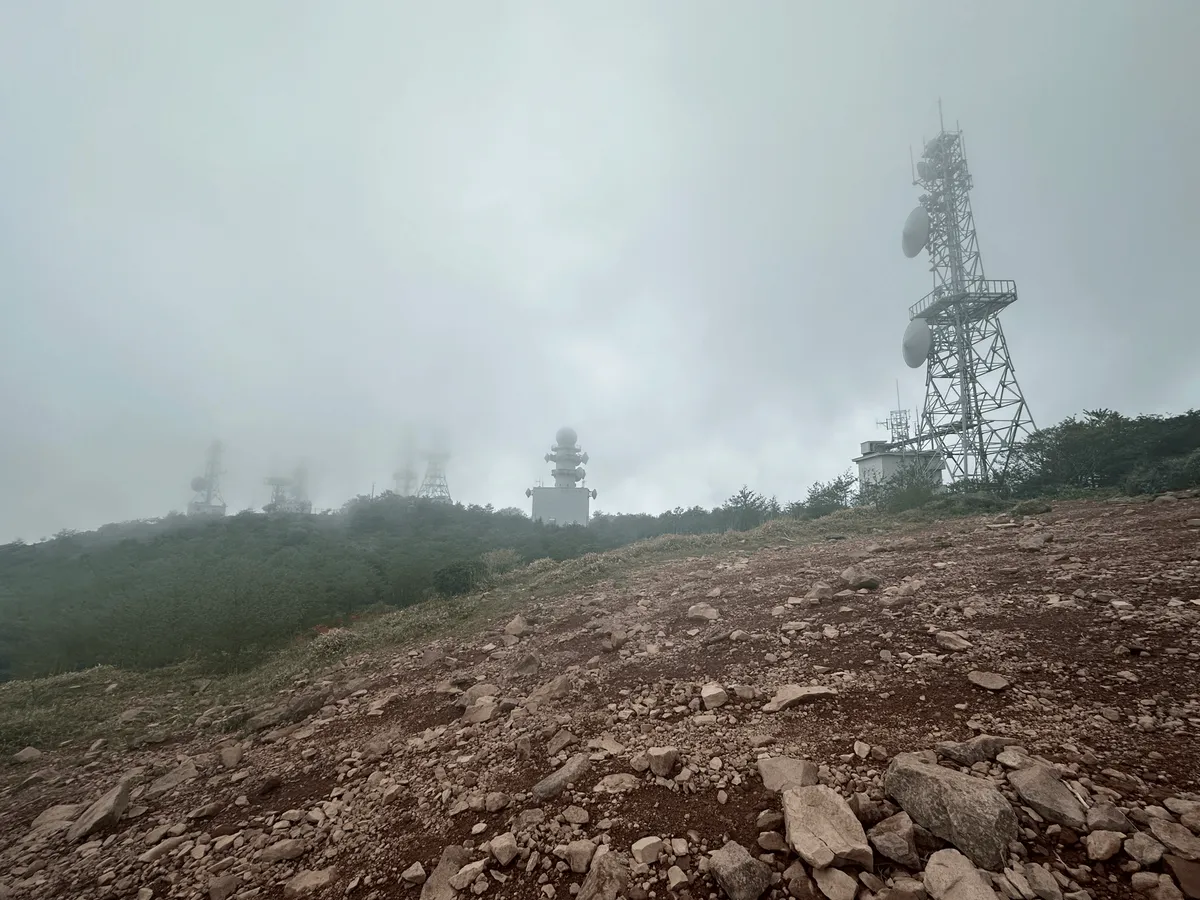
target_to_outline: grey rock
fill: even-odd
[[[577,840],[569,843],[566,849],[566,860],[572,872],[578,874],[584,874],[588,872],[591,861],[597,847],[591,840]]]
[[[336,868],[332,867],[320,870],[306,870],[299,873],[286,883],[284,887],[284,897],[288,900],[295,898],[311,896],[328,896],[328,892],[336,880],[337,874]]]
[[[580,753],[573,756],[560,768],[546,777],[532,788],[532,795],[539,800],[550,799],[559,795],[566,789],[567,785],[578,781],[590,769],[590,761],[588,753]]]
[[[1149,825],[1151,833],[1174,855],[1186,861],[1200,861],[1200,839],[1193,835],[1189,829],[1179,824],[1157,819],[1152,819]]]
[[[462,866],[457,873],[450,878],[450,885],[454,890],[463,891],[469,888],[481,876],[485,876],[487,865],[487,860],[477,860]]]
[[[26,747],[12,756],[14,761],[21,764],[26,764],[34,762],[41,758],[42,754],[41,751],[33,747]]]
[[[967,676],[969,681],[977,686],[993,692],[999,692],[1008,688],[1010,684],[1009,680],[1000,674],[980,671],[971,671]]]
[[[615,900],[626,895],[629,879],[629,868],[625,861],[616,853],[608,852],[594,859],[590,871],[575,900]]]
[[[666,778],[671,776],[679,762],[680,756],[679,749],[672,747],[652,747],[647,750],[647,756],[651,772],[657,776]]]
[[[873,870],[873,854],[861,824],[841,795],[825,785],[806,786],[785,789],[782,798],[788,841],[799,856],[815,868],[824,868],[833,865],[855,864],[869,871]]]
[[[71,825],[67,832],[67,842],[75,843],[103,829],[113,827],[128,808],[131,785],[129,780],[123,779],[117,785],[88,807],[86,811]]]
[[[796,860],[783,873],[783,879],[786,883],[788,892],[796,900],[818,900],[820,894],[815,884],[809,876],[802,862]]]
[[[784,757],[775,757],[758,760],[758,768],[765,788],[770,791],[779,792],[790,786],[804,787],[818,784],[818,767],[814,762]]]
[[[402,873],[401,877],[404,882],[411,885],[423,885],[427,879],[427,875],[423,865],[419,861],[414,863],[410,866]]]
[[[564,820],[570,824],[579,825],[587,824],[590,820],[590,813],[585,809],[576,805],[569,805],[562,813]]]
[[[615,773],[603,777],[593,788],[594,793],[618,794],[627,793],[638,790],[641,786],[641,782],[636,776],[629,773]]]
[[[236,893],[240,885],[240,876],[236,874],[228,874],[210,879],[208,883],[208,892],[210,900],[227,900]]]
[[[1200,900],[1200,863],[1185,860],[1173,855],[1165,855],[1163,861],[1166,867],[1175,878],[1183,895],[1190,900]]]
[[[79,804],[60,804],[48,808],[38,815],[31,824],[31,830],[74,820],[83,807]]]
[[[1096,861],[1108,860],[1120,852],[1124,838],[1123,834],[1115,831],[1097,830],[1087,835],[1086,846],[1089,860]]]
[[[937,753],[965,767],[969,767],[979,762],[995,760],[1005,747],[1015,742],[1008,738],[982,734],[964,742],[941,742],[936,745]]]
[[[942,649],[952,652],[960,652],[972,649],[974,645],[969,641],[959,635],[952,632],[938,632],[935,636],[935,642]]]
[[[1086,811],[1078,799],[1051,768],[1043,765],[1036,765],[1009,772],[1008,780],[1023,801],[1049,821],[1079,831],[1086,829]]]
[[[718,884],[730,900],[758,900],[769,887],[771,879],[771,870],[766,864],[754,858],[738,843],[730,841],[721,848],[713,852],[709,859],[709,870]]]
[[[864,589],[875,590],[882,584],[880,578],[861,565],[856,564],[847,568],[841,573],[841,577],[848,587],[854,590]]]
[[[1023,551],[1030,552],[1035,552],[1044,548],[1046,544],[1050,542],[1052,536],[1044,532],[1035,532],[1021,538],[1018,542],[1018,548]]]
[[[771,700],[762,707],[764,712],[780,712],[802,704],[836,696],[836,691],[827,687],[815,685],[808,685],[804,686],[793,684],[782,686]]]
[[[1024,868],[1026,880],[1036,897],[1040,900],[1063,900],[1062,890],[1051,873],[1041,866],[1033,863],[1027,863]]]
[[[307,846],[303,840],[297,839],[284,839],[269,846],[262,851],[262,860],[271,863],[295,860],[304,854],[307,850]]]
[[[1134,826],[1125,815],[1112,803],[1108,801],[1101,801],[1087,810],[1086,819],[1086,825],[1089,830],[1103,830],[1120,832],[1124,834],[1129,834],[1134,830]]]
[[[920,869],[920,861],[916,846],[913,822],[907,812],[901,812],[877,824],[867,832],[867,836],[874,849],[882,856],[907,868],[915,870]]]
[[[989,886],[975,866],[966,856],[954,849],[943,849],[929,857],[924,876],[924,884],[933,900],[997,900],[997,893]]]
[[[197,778],[199,773],[195,764],[191,759],[187,759],[170,772],[165,774],[157,779],[147,788],[145,796],[149,798],[163,794],[177,787],[185,782]]]
[[[492,855],[502,867],[507,867],[519,854],[519,847],[514,832],[507,832],[491,840],[490,845]]]
[[[521,637],[529,633],[531,629],[527,620],[521,615],[517,615],[504,627],[504,633],[514,637]]]
[[[562,674],[534,690],[527,699],[527,703],[536,704],[545,703],[554,700],[562,699],[570,693],[571,682],[569,674]]]
[[[894,758],[885,775],[884,790],[919,825],[956,847],[968,856],[975,865],[997,871],[1004,865],[1009,842],[1016,839],[1018,832],[1016,816],[1009,802],[991,784],[951,770],[924,762],[912,754],[902,753]]]
[[[822,894],[829,900],[854,900],[857,893],[858,883],[852,876],[836,868],[814,869],[813,877]]]
[[[451,886],[451,880],[470,860],[470,854],[459,845],[451,845],[444,849],[438,864],[430,877],[425,881],[419,900],[454,900],[456,893]]]
[[[1155,865],[1162,857],[1165,850],[1162,845],[1144,832],[1137,832],[1124,841],[1123,846],[1126,854],[1143,866]]]

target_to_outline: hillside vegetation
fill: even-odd
[[[804,500],[784,505],[744,487],[717,509],[680,508],[657,515],[596,515],[587,528],[546,526],[519,515],[486,507],[441,506],[386,495],[352,499],[340,513],[311,517],[266,516],[246,513],[215,521],[197,521],[174,515],[160,522],[116,525],[85,534],[65,532],[46,542],[0,546],[0,678],[27,678],[104,664],[144,670],[189,660],[201,671],[226,671],[254,665],[268,653],[319,628],[430,599],[465,593],[535,559],[569,560],[663,534],[715,534],[752,529],[774,518],[812,519],[858,503],[852,477],[846,475],[813,486]],[[1109,411],[1094,411],[1039,432],[1028,444],[1027,465],[991,496],[936,496],[927,484],[911,481],[885,486],[870,498],[872,506],[895,513],[916,509],[932,515],[1005,509],[1019,498],[1096,492],[1151,493],[1200,485],[1200,413],[1130,419]]]

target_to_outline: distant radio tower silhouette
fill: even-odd
[[[408,429],[406,433],[401,466],[394,474],[395,492],[399,497],[412,497],[417,484],[416,455],[416,440],[412,430]]]
[[[195,494],[193,500],[188,504],[187,515],[194,516],[221,517],[225,515],[226,506],[221,494],[220,478],[223,473],[221,466],[222,444],[215,440],[208,449],[206,459],[205,474],[192,479],[191,486]]]
[[[448,487],[445,470],[445,465],[449,457],[448,452],[438,450],[427,453],[427,466],[425,474],[417,493],[418,498],[440,503],[452,503],[451,495]]]

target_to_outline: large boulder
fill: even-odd
[[[933,834],[951,843],[969,857],[976,866],[997,871],[1005,864],[1008,844],[1018,836],[1017,817],[1006,798],[989,782],[922,761],[913,754],[901,753],[894,758],[885,775],[885,792],[918,824]]]
[[[788,841],[799,856],[816,869],[834,865],[855,864],[869,871],[873,870],[873,854],[862,825],[841,795],[828,786],[815,785],[804,787],[788,787],[782,797]]]

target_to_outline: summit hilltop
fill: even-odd
[[[0,898],[325,898],[443,900],[474,897],[576,900],[827,897],[832,900],[1200,898],[1200,499],[1181,493],[1152,501],[1067,502],[1006,514],[921,524],[798,531],[769,525],[751,534],[654,542],[555,566],[534,565],[488,593],[448,605],[422,637],[403,618],[321,636],[284,683],[245,678],[240,696],[212,681],[159,685],[103,668],[27,687],[28,722],[60,714],[53,744],[26,747],[0,767]],[[66,735],[61,717],[84,708],[93,713]]]

